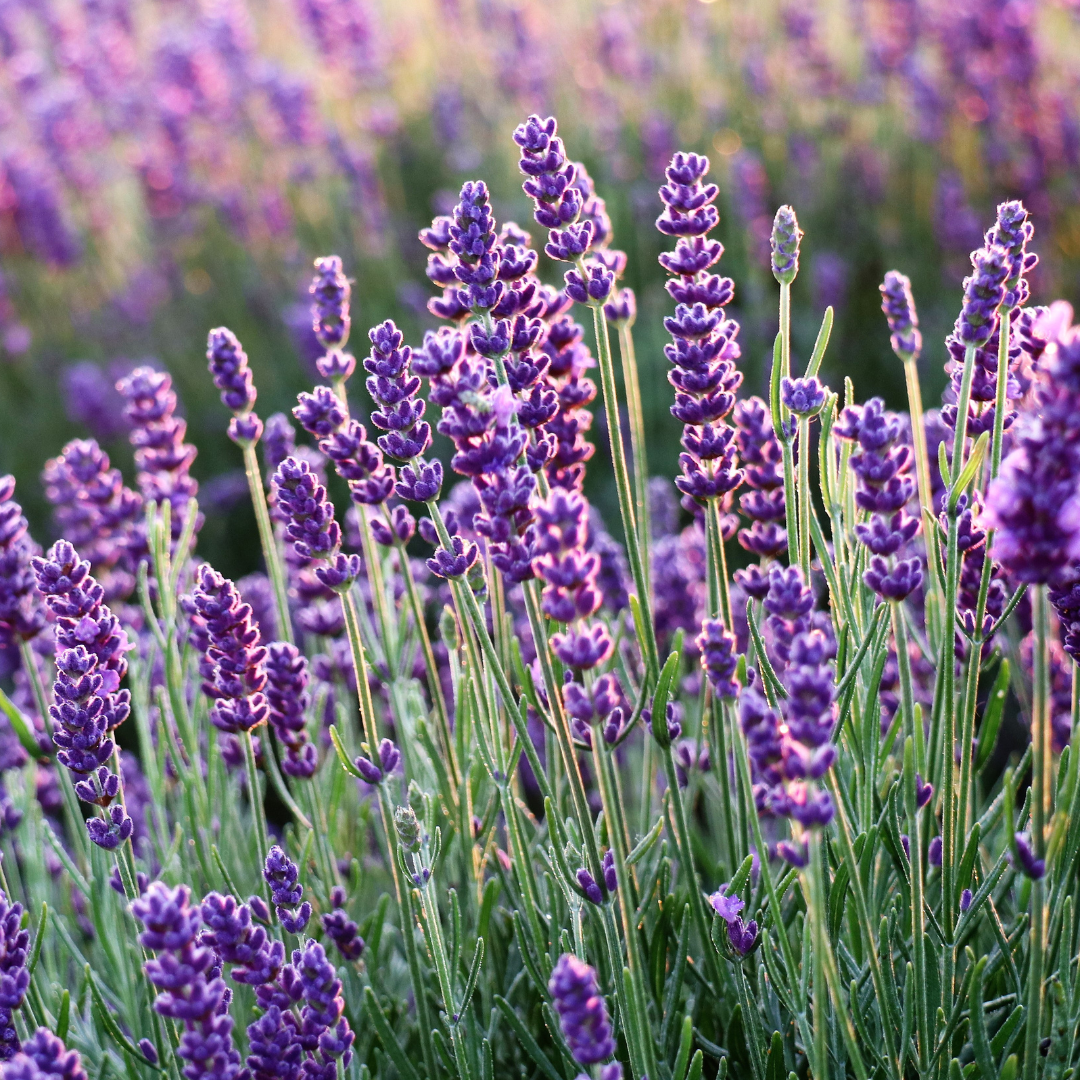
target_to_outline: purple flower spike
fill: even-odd
[[[267,650],[260,644],[259,631],[252,623],[250,606],[243,602],[234,584],[204,563],[200,568],[190,606],[206,628],[206,653],[200,665],[204,691],[214,702],[210,714],[211,722],[221,730],[234,734],[254,729],[267,721],[270,709],[263,691],[267,680],[265,665]]]
[[[248,358],[236,336],[228,328],[220,327],[209,331],[206,355],[215,386],[221,393],[221,401],[234,413],[248,413],[253,407],[257,394],[248,362]]]
[[[752,397],[739,402],[734,408],[733,419],[736,426],[738,451],[743,463],[743,474],[749,491],[740,496],[739,504],[743,514],[751,520],[751,528],[740,530],[737,538],[743,548],[759,556],[776,557],[787,549],[787,536],[782,524],[786,518],[781,446],[774,433],[769,408],[760,398]],[[755,566],[743,571],[736,571],[736,578],[749,595],[762,599],[769,584]]]
[[[338,553],[327,561],[327,563],[316,568],[314,572],[316,579],[329,589],[340,594],[348,592],[354,581],[362,574],[362,563],[359,555]]]
[[[757,941],[758,926],[755,920],[744,923],[740,916],[728,922],[728,937],[732,948],[739,956],[744,957],[751,952]]]
[[[285,535],[293,544],[300,555],[309,560],[324,559],[335,553],[341,542],[341,531],[334,518],[334,509],[308,462],[289,457],[282,462],[275,473],[273,481],[275,504],[282,519],[286,522]]]
[[[600,263],[595,261],[587,264],[585,268],[586,277],[576,270],[567,271],[565,275],[566,292],[575,302],[587,305],[596,306],[605,304],[611,294],[614,284],[614,275]]]
[[[29,932],[21,927],[23,912],[22,904],[17,903],[11,904],[6,896],[0,891],[0,1060],[9,1060],[20,1048],[13,1017],[14,1011],[21,1006],[29,987],[30,974],[26,966],[28,956]],[[24,1052],[32,1053],[29,1040]]]
[[[174,415],[178,402],[168,374],[146,366],[137,368],[117,383],[117,389],[127,402],[125,414],[132,424],[129,440],[135,448],[138,487],[147,501],[169,501],[172,509],[171,518],[174,540],[180,537],[187,514],[187,502],[197,494],[199,484],[190,475],[190,467],[197,453],[196,447],[184,442],[186,422]]]
[[[328,352],[342,349],[347,342],[351,326],[350,309],[351,284],[343,271],[342,260],[336,255],[317,258],[314,263],[316,275],[308,291],[313,298],[312,306],[313,328],[318,341]],[[319,370],[325,379],[335,377]],[[339,375],[345,379],[349,375]]]
[[[608,321],[616,327],[631,327],[636,319],[637,312],[635,295],[632,289],[624,288],[615,293],[604,306],[604,314]]]
[[[696,639],[697,646],[701,653],[701,662],[715,693],[721,698],[736,698],[741,688],[736,675],[738,660],[734,636],[727,631],[722,621],[715,619],[706,619],[703,624],[701,632]]]
[[[1045,875],[1046,864],[1044,859],[1036,857],[1030,840],[1024,833],[1016,832],[1015,837],[1016,848],[1019,864],[1018,868],[1026,876],[1034,880],[1039,880]]]
[[[12,475],[0,476],[0,635],[9,636],[18,640],[30,640],[43,628],[45,616],[35,586],[35,577],[31,562],[38,549],[29,535],[27,521],[19,504],[14,500],[15,480]]]
[[[200,912],[189,905],[190,891],[186,885],[171,889],[158,880],[150,884],[145,894],[130,904],[132,913],[146,927],[138,939],[145,949],[158,954],[144,964],[147,977],[159,990],[153,1006],[158,1013],[183,1025],[178,1054],[187,1064],[183,1072],[189,1080],[209,1077],[236,1080],[240,1073],[240,1058],[232,1043],[232,1021],[227,1009],[228,991],[221,977],[210,977],[217,961],[213,950],[198,943]]]
[[[284,945],[279,941],[271,941],[263,927],[252,924],[252,912],[249,905],[240,903],[232,896],[211,892],[205,897],[200,910],[201,918],[206,928],[200,940],[201,944],[211,947],[223,963],[234,965],[230,973],[232,980],[256,987],[274,981],[285,962]]]
[[[1038,255],[1026,251],[1034,233],[1034,227],[1029,218],[1028,211],[1020,201],[1014,200],[1000,204],[997,209],[997,220],[986,236],[987,246],[996,245],[1005,250],[1008,257],[1008,273],[1004,284],[1006,292],[1002,306],[1004,310],[1011,310],[1028,303],[1029,289],[1026,276],[1038,263]]]
[[[5,1078],[12,1080],[87,1080],[87,1075],[77,1051],[67,1049],[62,1040],[46,1028],[42,1027],[36,1030],[24,1043],[3,1071]],[[149,1051],[141,1045],[148,1040],[141,1040],[139,1046],[147,1060],[154,1064],[158,1061],[156,1051],[148,1042]],[[7,1021],[5,1029],[11,1024]],[[0,1056],[4,1048],[0,1047]]]
[[[1005,459],[1000,473],[988,488],[984,525],[995,530],[992,555],[1016,581],[1066,587],[1070,582],[1069,570],[1080,558],[1080,500],[1077,496],[1077,479],[1080,469],[1076,448],[1080,435],[1080,329],[1071,326],[1072,308],[1060,300],[1042,316],[1036,327],[1048,343],[1040,362],[1031,409],[1022,416],[1014,448]]]
[[[964,304],[955,329],[956,337],[966,346],[978,346],[986,343],[995,329],[999,311],[1005,299],[1005,284],[1011,269],[1009,254],[1005,249],[996,245],[990,245],[972,253],[973,274],[964,280]]]
[[[909,278],[898,271],[888,271],[880,288],[882,296],[882,309],[886,317],[891,336],[890,340],[893,350],[903,359],[917,359],[921,351],[922,339]]]
[[[771,262],[773,275],[780,284],[789,284],[794,281],[799,269],[799,249],[803,233],[798,224],[796,216],[792,206],[784,205],[777,210],[773,224],[770,242],[771,248]]]
[[[784,405],[798,416],[815,416],[820,410],[825,400],[825,389],[816,377],[791,379],[786,377],[781,380],[781,395]]]
[[[600,994],[594,969],[571,954],[563,954],[556,963],[549,982],[549,988],[555,1010],[559,1015],[561,1029],[576,1063],[586,1067],[611,1057],[616,1049],[604,999]]]
[[[339,1057],[346,1069],[352,1057],[351,1047],[354,1037],[344,1016],[344,1001],[341,995],[342,985],[321,944],[309,939],[302,949],[293,951],[292,962],[299,975],[304,1004],[301,1016],[303,1030],[314,1035],[321,1054],[332,1063]]]
[[[354,766],[360,774],[362,779],[370,785],[374,786],[382,782],[383,778],[383,773],[381,769],[367,758],[359,755],[354,761]]]
[[[284,928],[290,933],[299,934],[306,927],[313,909],[308,901],[301,902],[304,887],[298,883],[299,871],[296,865],[279,846],[274,845],[266,857],[263,876],[271,890],[271,898]]]
[[[427,566],[432,573],[441,578],[461,578],[476,563],[479,553],[476,544],[454,535],[450,552],[444,547],[438,548],[433,557],[427,560]]]
[[[266,663],[267,681],[266,695],[269,707],[269,721],[286,752],[282,767],[287,774],[296,778],[310,778],[315,772],[317,761],[315,746],[309,741],[306,728],[306,711],[310,703],[310,696],[307,690],[309,678],[306,657],[292,644],[285,642],[273,642],[268,646]]]
[[[356,923],[350,919],[342,906],[338,906],[321,916],[323,929],[345,959],[351,962],[358,961],[365,947],[364,939],[359,935]],[[334,897],[335,903],[339,900],[344,904],[344,890],[340,889],[335,890],[341,893],[341,897]]]

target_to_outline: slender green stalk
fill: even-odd
[[[651,567],[650,560],[651,528],[648,492],[648,469],[644,417],[635,348],[630,324],[626,323],[618,325],[618,338],[629,422],[634,484],[637,503],[636,507],[640,548],[645,566]]]
[[[411,897],[404,882],[395,852],[393,809],[384,785],[378,786],[378,801],[386,848],[387,860],[393,881],[401,934],[415,997],[420,1040],[426,1073],[430,1078],[438,1075],[435,1051],[431,1038],[432,1020],[414,935]],[[355,598],[350,591],[342,597],[347,632],[353,659],[359,696],[361,726],[371,752],[375,753],[379,742],[368,678],[369,670],[363,647]]]
[[[965,359],[960,392],[957,401],[956,426],[952,460],[950,467],[950,483],[954,485],[963,467],[966,451],[968,420],[976,347],[968,344],[965,351]]]
[[[918,815],[914,742],[910,737],[905,740],[904,753],[904,782],[905,804],[909,830],[912,952],[915,980],[915,1007],[920,1073],[924,1075],[932,1052],[931,1016],[926,939],[924,870],[922,836]],[[951,949],[946,949],[945,953],[951,956]]]
[[[244,466],[259,533],[264,558],[274,597],[280,639],[290,643],[295,643],[289,606],[287,583],[282,560],[270,517],[262,478],[254,445],[244,445],[243,450]]]
[[[790,326],[791,306],[790,283],[780,283],[779,312],[779,333],[780,351],[778,369],[774,350],[774,369],[772,374],[771,401],[774,424],[777,428],[776,434],[780,440],[783,454],[785,505],[785,523],[788,540],[789,563],[802,565],[802,555],[799,547],[800,535],[798,528],[794,462],[791,436],[788,431],[789,410],[783,405],[780,393],[781,379],[790,377]]]
[[[600,727],[594,724],[592,731],[594,755],[597,759],[597,773],[605,816],[609,821],[609,836],[618,886],[618,898],[635,1008],[635,1012],[643,1021],[646,1017],[645,963],[641,953],[641,944],[635,921],[633,897],[635,890],[626,859],[628,852],[625,844],[622,808],[615,787],[612,751],[605,742]],[[659,1076],[654,1042],[648,1029],[640,1031],[639,1040],[644,1057],[642,1075],[652,1077]],[[708,938],[704,942],[708,949]]]
[[[245,730],[241,737],[243,747],[248,791],[255,830],[259,864],[266,858],[270,849],[263,796],[260,787],[252,734],[251,730]],[[271,896],[270,886],[260,874],[260,881],[265,897],[269,902]]]
[[[811,552],[810,539],[810,502],[811,498],[810,477],[810,417],[800,417],[798,423],[798,506],[797,522],[798,526],[798,557],[806,582],[810,581]]]
[[[1033,587],[1032,597],[1035,640],[1033,675],[1031,815],[1031,842],[1036,860],[1046,858],[1046,831],[1051,822],[1052,804],[1052,774],[1050,672],[1049,642],[1050,620],[1047,586],[1041,584]],[[1044,985],[1047,941],[1046,883],[1042,877],[1031,881],[1029,967],[1027,977],[1027,1014],[1023,1074],[1024,1080],[1034,1080],[1038,1076],[1041,1056],[1039,1049],[1043,1029]]]
[[[809,848],[810,862],[802,876],[805,895],[808,903],[808,915],[813,943],[812,959],[813,969],[812,981],[813,989],[813,1035],[811,1072],[815,1080],[828,1080],[829,1073],[828,1036],[828,1005],[829,997],[825,977],[826,919],[827,915],[822,886],[824,869],[822,861],[821,840],[820,831],[811,831],[807,839]]]
[[[646,667],[652,678],[659,674],[659,660],[653,620],[648,568],[641,548],[633,495],[625,455],[619,406],[607,322],[601,305],[592,307],[603,397],[608,426],[610,447],[628,559],[642,613],[645,639],[642,644]],[[580,266],[581,272],[585,275],[584,267]]]

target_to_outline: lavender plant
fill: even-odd
[[[369,441],[350,387],[350,285],[339,258],[318,259],[311,293],[323,384],[301,394],[293,415],[315,445],[301,446],[286,416],[255,417],[257,367],[226,328],[211,331],[207,356],[254,499],[266,576],[234,584],[194,554],[200,520],[189,447],[167,374],[140,367],[125,379],[140,495],[128,491],[96,444],[71,443],[46,471],[59,522],[73,534],[39,555],[8,480],[0,481],[0,629],[18,648],[21,670],[2,708],[5,754],[0,917],[0,1057],[5,1078],[128,1076],[300,1078],[694,1080],[709,1077],[1068,1078],[1080,1062],[1075,886],[1080,839],[1080,765],[1070,742],[1080,708],[1080,334],[1067,304],[1027,308],[1033,232],[1022,204],[1004,203],[963,285],[942,410],[923,411],[916,362],[923,344],[910,280],[893,270],[881,287],[886,332],[908,380],[907,414],[826,385],[830,308],[804,371],[794,370],[789,307],[804,236],[791,206],[776,212],[771,246],[779,315],[768,399],[743,395],[732,281],[713,272],[722,252],[709,160],[677,152],[668,165],[657,226],[676,246],[659,258],[669,275],[671,411],[684,426],[678,479],[648,478],[632,332],[636,306],[601,198],[548,119],[532,115],[513,135],[547,257],[567,264],[562,291],[542,282],[530,235],[496,219],[485,183],[466,182],[453,213],[422,232],[441,327],[413,349],[391,320],[374,326],[364,367],[377,440]],[[584,474],[607,461],[614,474],[620,520],[609,533],[584,494]],[[607,440],[589,444],[595,357]],[[434,456],[433,427],[453,444],[446,464]],[[573,305],[590,308],[591,350]],[[263,437],[269,492],[254,452]]]

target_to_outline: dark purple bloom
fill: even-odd
[[[247,1029],[249,1052],[246,1063],[253,1080],[300,1080],[305,1050],[299,1039],[298,1024],[293,1013],[287,1009],[283,1010],[278,1004],[271,1004],[262,1017],[250,1024]]]
[[[962,891],[959,906],[961,913],[966,913],[970,907],[973,899],[973,894],[969,888],[966,888]]]
[[[310,919],[312,908],[310,902],[302,901],[303,887],[298,881],[299,869],[278,845],[274,845],[266,857],[263,876],[271,890],[273,903],[284,928],[295,935],[301,933]]]
[[[792,207],[784,205],[777,210],[773,223],[770,243],[772,272],[777,281],[782,284],[789,284],[794,281],[799,269],[799,249],[803,233],[798,224],[795,213]]]
[[[285,535],[300,555],[309,560],[325,559],[337,551],[341,542],[340,528],[334,518],[334,509],[327,497],[326,491],[307,462],[290,456],[279,465],[272,481],[278,515],[286,522]]]
[[[941,836],[934,836],[929,843],[927,856],[929,865],[940,867],[942,863],[943,842]]]
[[[1005,298],[1005,284],[1012,267],[1009,252],[993,243],[972,253],[973,273],[964,280],[964,305],[956,324],[955,335],[965,346],[986,344],[997,324],[998,313]]]
[[[394,546],[395,539],[403,544],[407,544],[414,534],[416,527],[416,520],[409,512],[407,508],[399,505],[390,512],[386,522],[379,518],[374,518],[369,522],[373,535],[377,542],[386,547]]]
[[[321,944],[309,939],[301,950],[295,950],[291,960],[299,975],[304,1004],[301,1016],[304,1031],[312,1033],[323,1059],[341,1059],[346,1069],[352,1056],[351,1047],[354,1037],[344,1016],[344,1001],[341,995],[342,985]]]
[[[598,1063],[612,1056],[615,1046],[605,1003],[600,993],[594,969],[571,954],[563,954],[556,963],[549,982],[549,989],[554,1007],[560,1018],[560,1025],[574,1059],[579,1065],[586,1066]]]
[[[698,636],[696,643],[701,655],[701,662],[716,695],[721,698],[736,698],[741,688],[736,675],[738,660],[734,636],[727,631],[722,621],[715,619],[707,619],[703,622],[701,632]]]
[[[341,257],[331,255],[317,258],[314,263],[317,273],[309,289],[313,301],[312,306],[313,328],[318,341],[328,352],[342,349],[347,341],[351,327],[350,309],[351,283],[344,273]],[[319,371],[325,379],[336,376]],[[345,378],[349,375],[338,375]]]
[[[850,457],[850,466],[857,476],[856,506],[873,514],[870,524],[856,526],[857,537],[873,554],[863,579],[868,586],[886,599],[903,600],[922,583],[922,569],[918,559],[895,561],[891,567],[885,556],[893,556],[918,532],[919,522],[907,515],[904,508],[915,492],[916,482],[911,473],[914,457],[911,448],[901,442],[900,417],[885,411],[882,399],[873,398],[863,406],[850,406],[844,409],[833,429],[837,437],[858,442],[858,451]]]
[[[1036,857],[1031,841],[1024,833],[1016,832],[1015,837],[1016,850],[1019,864],[1018,869],[1026,876],[1034,880],[1039,880],[1045,875],[1046,864],[1044,859]]]
[[[637,311],[635,294],[632,289],[624,288],[615,293],[604,306],[604,314],[609,322],[616,326],[632,326],[636,318]]]
[[[786,516],[781,446],[774,433],[769,408],[760,398],[752,397],[738,403],[734,408],[733,419],[738,432],[737,441],[746,484],[751,490],[738,497],[741,510],[751,521],[751,528],[740,530],[738,537],[741,546],[757,555],[775,557],[787,549],[787,535],[783,523]],[[760,599],[767,587],[767,581],[762,581],[760,594],[747,588],[748,593]]]
[[[680,463],[683,475],[676,480],[677,487],[689,498],[703,501],[724,496],[742,482],[733,434],[723,422],[735,404],[735,393],[743,379],[733,363],[740,355],[738,323],[725,317],[722,307],[732,299],[733,289],[706,274],[722,253],[722,245],[704,240],[705,234],[716,225],[719,216],[712,205],[718,188],[701,182],[709,167],[708,158],[679,152],[672,158],[660,196],[666,208],[656,225],[665,234],[680,237],[674,256],[661,256],[661,264],[678,279],[667,284],[678,303],[674,316],[665,319],[665,327],[674,339],[664,352],[674,369],[667,375],[676,392],[672,412],[685,426]]]
[[[583,867],[578,869],[576,876],[577,880],[579,886],[585,894],[586,899],[591,903],[597,906],[601,905],[604,899],[602,891],[590,872]]]
[[[1006,252],[1008,257],[1008,272],[1004,283],[1005,297],[1002,306],[1004,310],[1011,310],[1028,303],[1029,291],[1026,275],[1038,264],[1038,255],[1027,252],[1027,246],[1033,237],[1034,227],[1029,218],[1028,211],[1018,199],[999,204],[997,211],[997,220],[986,236],[987,246],[998,246]]]
[[[272,474],[285,458],[292,456],[295,450],[295,430],[284,413],[275,413],[266,419],[263,443],[263,453],[266,470]]]
[[[211,947],[221,962],[233,965],[230,975],[237,982],[254,986],[262,985],[274,981],[285,962],[284,945],[279,941],[270,941],[264,926],[252,925],[252,913],[249,905],[238,902],[234,896],[210,892],[202,903],[200,913],[206,928],[200,939],[200,944]]]
[[[292,644],[285,642],[273,642],[268,646],[266,664],[267,683],[266,694],[269,707],[269,721],[278,739],[286,748],[286,755],[281,765],[286,774],[298,778],[310,778],[314,773],[317,763],[317,753],[314,745],[309,741],[306,728],[306,711],[310,703],[310,696],[307,689],[309,679],[307,658]]]
[[[349,918],[343,907],[338,906],[333,910],[322,915],[323,930],[332,941],[346,960],[354,962],[359,959],[365,947],[364,939],[359,935],[357,924]]]
[[[44,625],[45,617],[35,587],[35,578],[31,560],[39,550],[29,535],[27,521],[19,504],[14,500],[15,480],[12,475],[0,476],[0,635],[28,641],[38,634]]]
[[[235,734],[253,729],[267,721],[269,709],[264,691],[266,684],[266,649],[260,644],[259,631],[252,623],[250,606],[243,602],[234,584],[204,563],[200,568],[191,606],[205,625],[207,651],[199,669],[204,679],[203,690],[214,701],[209,718],[220,730]]]
[[[169,501],[173,509],[171,517],[174,539],[179,537],[186,517],[188,501],[196,495],[199,486],[189,472],[197,452],[195,447],[183,441],[186,433],[186,422],[175,416],[177,400],[169,375],[145,366],[137,368],[117,383],[117,389],[127,401],[126,414],[133,425],[129,438],[134,448],[140,490],[147,501]]]
[[[257,396],[247,356],[236,336],[224,326],[209,331],[207,349],[207,361],[216,387],[221,393],[221,401],[235,414],[246,414],[251,411]]]
[[[1060,300],[1042,317],[1041,331],[1049,342],[1041,362],[1030,409],[1022,414],[1014,448],[1005,459],[1000,473],[988,488],[985,524],[995,530],[992,555],[1015,580],[1028,583],[1047,582],[1062,587],[1069,568],[1080,559],[1080,499],[1076,490],[1080,469],[1080,330],[1070,326],[1073,310]]]
[[[62,1040],[46,1028],[40,1027],[22,1044],[20,1050],[3,1070],[5,1078],[12,1080],[87,1080],[87,1075],[77,1051],[67,1049]],[[156,1052],[151,1045],[152,1058],[142,1046],[143,1039],[139,1047],[152,1063],[156,1063]]]
[[[21,1047],[16,1033],[13,1016],[15,1010],[20,1007],[29,987],[30,974],[26,966],[30,933],[21,927],[23,912],[22,904],[17,903],[11,904],[6,896],[0,891],[0,1060],[9,1060]]]
[[[441,578],[449,578],[462,577],[476,563],[479,553],[476,544],[454,535],[451,539],[451,551],[441,546],[436,551],[433,557],[427,560],[427,566],[432,573]]]
[[[890,340],[893,350],[903,358],[917,358],[921,351],[922,339],[909,278],[898,271],[888,271],[880,288],[882,296],[882,309],[886,317],[891,336]]]
[[[534,218],[542,226],[552,231],[552,245],[560,247],[554,233],[578,222],[586,199],[576,183],[577,173],[575,165],[567,160],[562,140],[556,135],[557,125],[554,117],[541,118],[533,114],[515,130],[513,138],[521,151],[519,168],[526,177],[522,190],[534,201]],[[587,250],[592,240],[594,224],[592,220],[583,222],[579,233],[581,252]],[[554,259],[566,256],[548,251]]]
[[[781,380],[781,398],[786,407],[799,416],[814,416],[821,409],[825,398],[825,389],[816,377],[792,379],[785,377]]]
[[[756,946],[758,926],[755,920],[744,923],[740,916],[728,921],[728,937],[733,950],[740,956],[745,956]]]
[[[184,885],[171,890],[158,880],[151,883],[144,895],[131,903],[131,912],[145,925],[138,941],[148,950],[158,955],[144,964],[147,977],[160,991],[153,1004],[156,1012],[181,1024],[183,1029],[177,1054],[187,1063],[184,1073],[188,1080],[210,1077],[220,1080],[234,1080],[240,1072],[240,1058],[232,1043],[232,1021],[226,1006],[228,992],[222,978],[210,976],[217,962],[213,950],[198,943],[200,912],[189,905],[190,890]]]

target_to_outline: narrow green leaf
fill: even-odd
[[[686,1076],[686,1080],[701,1080],[703,1069],[703,1054],[700,1048],[695,1053]]]
[[[421,1080],[412,1062],[397,1040],[379,1004],[373,989],[369,985],[364,992],[365,1007],[381,1043],[404,1080]]]
[[[681,1080],[685,1076],[690,1057],[690,1053],[692,1046],[692,1017],[686,1014],[682,1026],[678,1051],[672,1073],[673,1080]]]
[[[357,769],[348,755],[335,725],[330,725],[329,732],[336,752],[339,760],[346,772],[357,778],[362,778],[361,773]]]
[[[36,760],[42,758],[42,749],[34,733],[33,725],[10,699],[2,689],[0,689],[0,708],[8,718],[23,748],[30,757]]]
[[[485,946],[483,937],[478,937],[471,966],[458,1011],[458,1018],[455,1023],[459,1022],[465,1015],[476,986],[485,951]]]
[[[984,1080],[995,1080],[995,1068],[986,1023],[983,1001],[983,984],[988,958],[984,955],[975,965],[968,996],[969,1016],[972,1040],[976,1061]]]
[[[522,1047],[540,1070],[550,1080],[565,1080],[541,1049],[518,1016],[516,1012],[506,999],[496,994],[495,999],[496,1005],[515,1033]]]
[[[820,368],[832,331],[834,319],[834,312],[832,306],[828,306],[825,311],[824,315],[806,371],[806,378],[816,376]]]
[[[85,965],[84,971],[90,988],[97,1014],[109,1035],[118,1046],[132,1055],[143,1064],[158,1072],[162,1071],[161,1067],[150,1062],[122,1031],[116,1022],[102,996],[96,982],[96,978],[89,964]]]
[[[653,700],[651,724],[653,736],[663,748],[671,743],[667,730],[666,709],[672,686],[676,677],[681,658],[680,651],[673,651],[667,659],[660,674]]]
[[[1003,716],[1004,707],[1009,688],[1010,670],[1009,660],[1002,658],[996,678],[989,694],[983,717],[978,733],[978,745],[975,763],[976,770],[982,771],[989,761],[997,742],[997,738]]]
[[[767,1062],[765,1080],[785,1080],[785,1068],[783,1039],[779,1031],[773,1031]]]

